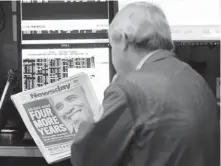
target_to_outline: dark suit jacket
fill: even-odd
[[[140,70],[136,71],[125,77],[120,77],[106,89],[103,104],[104,110],[104,114],[101,120],[77,135],[77,139],[72,146],[72,152],[71,161],[74,166],[166,166],[219,166],[219,119],[218,108],[214,95],[202,77],[198,74],[188,65],[180,61],[169,51],[160,51],[152,56],[143,66]]]

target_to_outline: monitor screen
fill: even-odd
[[[109,45],[107,30],[109,25],[108,10],[108,3],[105,1],[61,1],[25,0],[21,2],[21,48],[22,70],[22,89],[23,91],[45,85],[59,80],[62,78],[70,76],[77,72],[86,72],[91,78],[99,100],[101,102],[103,98],[103,92],[109,84],[110,80]]]
[[[220,42],[214,43],[210,42],[212,43],[184,43],[181,45],[177,45],[175,50],[177,57],[178,58],[183,61],[190,65],[193,69],[203,77],[213,92],[217,99],[217,102],[220,102]]]
[[[177,41],[188,40],[220,40],[221,31],[220,26],[219,0],[162,0],[145,0],[145,1],[156,4],[164,11],[169,23],[171,27],[172,35],[173,40],[179,40]],[[137,2],[137,0],[118,0],[119,9],[121,9],[129,3],[132,2]]]

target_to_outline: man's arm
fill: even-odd
[[[76,141],[73,143],[71,151],[71,161],[74,166],[105,166],[114,165],[121,156],[131,138],[133,134],[132,125],[133,127],[133,120],[127,99],[124,92],[120,87],[116,85],[112,85],[105,91],[105,95],[103,103],[104,113],[101,119],[97,122],[93,124],[89,124],[83,129],[82,127],[81,133],[76,134]]]

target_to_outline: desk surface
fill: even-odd
[[[0,156],[11,157],[42,157],[42,155],[38,148],[35,146],[0,146]]]
[[[6,132],[0,134],[0,156],[15,157],[42,157],[42,155],[38,148],[37,147],[33,140],[29,139],[30,140],[24,140],[20,138],[17,137],[16,134],[10,133],[6,133]]]

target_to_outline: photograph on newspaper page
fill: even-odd
[[[80,125],[83,121],[88,121],[93,122],[94,120],[94,116],[92,110],[88,101],[86,97],[84,89],[80,86],[75,88],[57,95],[54,95],[49,98],[50,102],[52,105],[58,117],[60,117],[60,118],[62,122],[67,128],[70,133],[77,133]]]

